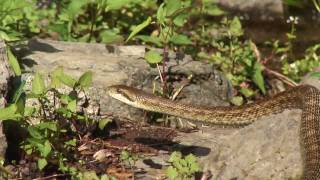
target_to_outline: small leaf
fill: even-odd
[[[40,133],[38,128],[34,126],[29,126],[27,129],[31,137],[32,136],[34,138],[38,139],[42,139],[43,137],[41,133]]]
[[[51,82],[50,87],[53,88],[59,88],[61,86],[61,82],[59,78],[59,77],[63,76],[63,69],[61,66],[57,68],[51,73]]]
[[[178,175],[177,169],[173,168],[175,167],[169,166],[166,170],[166,174],[169,179],[172,180],[173,180],[177,179]]]
[[[234,96],[236,97],[232,97],[231,102],[233,104],[239,106],[243,104],[243,100],[242,96]]]
[[[72,101],[68,103],[67,108],[69,110],[72,112],[76,112],[77,102],[76,100],[72,100]]]
[[[77,81],[75,79],[68,75],[63,73],[60,77],[59,75],[59,80],[64,84],[71,88],[73,88],[76,84]]]
[[[9,107],[1,108],[0,111],[0,120],[7,120],[14,119],[20,117],[21,117],[21,115],[16,113],[18,108],[17,109],[17,105],[13,104],[11,105],[7,106]]]
[[[133,29],[129,36],[125,42],[127,42],[138,33],[150,24],[152,19],[151,19],[150,15],[145,21],[133,28]]]
[[[25,88],[26,81],[21,81],[18,87],[19,88],[16,88],[12,98],[11,102],[16,103],[19,99],[21,95],[24,91],[24,86]]]
[[[187,36],[179,34],[177,34],[173,35],[170,39],[170,43],[171,42],[177,45],[188,45],[192,44],[192,42]]]
[[[42,148],[41,153],[42,157],[47,157],[51,151],[52,149],[52,148],[50,143],[47,139],[44,144],[43,149]]]
[[[158,47],[162,47],[162,44],[160,38],[159,38],[155,36],[154,36],[139,35],[134,38],[137,38],[143,41],[148,43],[152,43],[158,46]]]
[[[252,89],[246,88],[241,88],[240,91],[244,96],[248,98],[249,97],[253,96],[255,94],[254,91],[250,90]]]
[[[57,131],[57,123],[55,122],[43,122],[37,125],[39,128],[39,129],[43,130],[44,129],[50,129],[52,131]]]
[[[98,125],[100,130],[103,130],[104,128],[108,123],[112,122],[112,120],[107,118],[99,120],[99,125]]]
[[[182,8],[182,5],[181,0],[169,0],[165,1],[166,3],[166,8],[167,16],[171,16],[172,15],[176,13],[174,12],[176,12]]]
[[[42,158],[40,159],[38,159],[37,163],[39,171],[40,170],[42,170],[45,166],[46,168],[47,163],[48,164],[46,159]]]
[[[34,76],[34,78],[32,82],[32,93],[34,93],[36,95],[40,95],[44,93],[45,89],[45,85],[42,75],[40,73],[36,72]]]
[[[83,88],[91,86],[92,82],[92,72],[90,71],[85,72],[80,78],[79,77],[78,84]]]
[[[160,53],[159,53],[155,51],[151,50],[147,52],[146,52],[144,57],[148,63],[153,64],[160,63],[162,61],[162,57]]]
[[[65,145],[71,146],[75,147],[77,142],[77,140],[76,139],[72,139],[70,140],[65,142]]]
[[[166,10],[164,7],[165,4],[163,2],[159,7],[157,11],[157,18],[158,24],[163,25],[165,24]]]
[[[16,58],[13,54],[11,50],[8,47],[7,50],[7,54],[9,63],[14,72],[16,76],[20,76],[21,74],[21,69],[19,64]]]
[[[254,70],[252,79],[253,81],[259,88],[262,92],[264,95],[266,92],[266,91],[264,83],[264,79],[262,73],[263,67],[260,63],[256,62],[254,65]]]

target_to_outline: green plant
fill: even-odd
[[[262,73],[263,69],[263,65],[256,59],[253,48],[255,45],[250,40],[244,41],[240,40],[243,34],[243,32],[240,20],[236,16],[232,20],[224,19],[222,20],[219,35],[209,43],[214,47],[216,52],[212,53],[199,52],[198,57],[205,60],[209,60],[215,67],[221,70],[236,88],[246,97],[250,97],[255,95],[254,88],[250,87],[252,83],[256,85],[264,95],[266,91],[264,83],[264,79]]]
[[[120,155],[120,160],[127,165],[131,166],[129,167],[131,168],[135,165],[136,161],[140,160],[142,158],[139,155],[131,153],[125,150],[123,150]]]
[[[174,152],[170,155],[170,159],[168,161],[170,164],[166,171],[166,174],[168,178],[173,180],[175,179],[179,179],[183,180],[192,179],[192,177],[195,173],[200,171],[200,168],[195,157],[191,154],[183,158],[181,153],[179,152]]]

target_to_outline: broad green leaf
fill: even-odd
[[[85,88],[91,86],[92,82],[92,72],[90,71],[85,72],[80,78],[79,77],[78,84],[83,88]]]
[[[99,125],[98,125],[100,130],[103,130],[104,128],[108,123],[112,122],[112,120],[107,118],[99,120]]]
[[[52,149],[52,148],[50,143],[47,139],[44,144],[43,149],[42,148],[41,153],[42,157],[47,157],[51,151]]]
[[[9,63],[16,76],[20,76],[21,75],[21,71],[20,66],[16,58],[13,54],[11,50],[8,47],[7,49],[7,54]]]
[[[134,38],[137,38],[143,41],[148,43],[152,43],[158,46],[158,47],[162,47],[163,46],[161,41],[160,38],[159,38],[155,36],[139,35]]]
[[[24,91],[24,86],[25,88],[26,81],[21,81],[18,87],[19,88],[16,88],[12,98],[11,102],[16,103],[19,99],[21,95]]]
[[[155,51],[151,50],[147,52],[146,52],[144,57],[148,63],[153,64],[160,63],[162,61],[162,57],[160,53],[159,53]]]
[[[2,39],[6,41],[11,41],[11,39],[7,33],[3,31],[0,30],[0,39]]]
[[[39,128],[39,129],[43,130],[41,129],[49,129],[53,131],[57,131],[57,123],[55,122],[43,122],[37,125]]]
[[[165,4],[163,2],[159,7],[157,11],[157,18],[158,24],[163,25],[165,24],[166,14],[166,9],[164,7]]]
[[[34,126],[29,126],[28,129],[29,134],[34,138],[39,139],[40,139],[44,138],[42,134],[40,132],[38,128]]]
[[[18,113],[22,116],[24,116],[25,108],[26,98],[25,94],[24,96],[21,96],[16,103],[17,107],[17,113]]]
[[[171,42],[177,45],[188,45],[192,44],[192,42],[187,36],[179,34],[177,34],[173,35],[170,39],[170,43]]]
[[[69,87],[73,88],[75,85],[77,81],[75,79],[68,75],[63,73],[60,77],[59,75],[59,79],[61,82]]]
[[[165,9],[166,7],[167,16],[171,16],[172,15],[177,11],[182,8],[182,5],[181,0],[166,0],[165,2],[166,4]]]
[[[37,94],[35,95],[40,95],[44,93],[45,89],[45,85],[44,80],[41,74],[37,72],[36,72],[34,76],[34,78],[32,82],[32,93]]]
[[[40,159],[38,159],[37,163],[39,171],[40,170],[42,170],[45,166],[46,168],[47,163],[48,164],[46,159],[42,158]]]
[[[133,28],[133,29],[129,36],[125,42],[127,42],[138,33],[150,24],[152,19],[151,19],[150,15],[145,21]]]
[[[69,110],[72,112],[76,112],[76,108],[77,102],[76,100],[72,100],[72,101],[68,103],[67,108]]]
[[[15,119],[21,117],[21,115],[19,114],[17,114],[17,109],[18,109],[16,104],[12,104],[7,107],[3,108],[0,109],[0,120],[6,120]]]
[[[63,76],[63,69],[61,66],[57,68],[51,73],[51,81],[50,86],[51,88],[55,88],[55,89],[60,87],[61,85],[60,77]]]
[[[25,107],[24,116],[27,117],[31,116],[36,112],[36,108],[32,107]]]
[[[118,10],[132,2],[136,0],[108,0],[106,6],[107,4],[107,10]]]
[[[254,65],[254,70],[252,79],[253,81],[259,88],[262,92],[264,95],[266,92],[266,91],[264,83],[264,79],[262,73],[263,67],[260,63],[256,62]]]
[[[180,27],[184,27],[182,26],[187,22],[187,18],[191,15],[187,13],[182,13],[184,14],[181,14],[174,18],[173,22],[176,26]]]

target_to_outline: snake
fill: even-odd
[[[303,160],[303,170],[302,179],[307,180],[316,180],[320,179],[320,91],[312,85],[300,85],[290,88],[271,97],[259,100],[253,103],[249,103],[239,106],[217,106],[211,107],[186,104],[161,97],[156,96],[139,89],[133,87],[122,85],[112,85],[107,88],[108,95],[118,100],[131,106],[149,111],[167,114],[183,118],[201,122],[212,125],[237,126],[243,126],[251,124],[263,116],[279,113],[287,109],[301,109],[302,111],[300,126],[300,142],[302,149],[301,153]]]

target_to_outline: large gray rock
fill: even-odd
[[[0,108],[2,108],[6,106],[7,100],[6,100],[10,85],[10,79],[13,74],[9,66],[9,64],[6,51],[6,44],[3,42],[5,41],[0,40]],[[0,156],[2,159],[5,155],[5,152],[7,147],[7,143],[6,138],[3,131],[3,124],[4,123],[0,122]]]
[[[66,73],[78,77],[86,71],[90,70],[94,73],[93,82],[94,88],[90,89],[94,99],[100,100],[102,113],[114,113],[112,114],[141,120],[142,111],[123,104],[109,97],[105,91],[108,86],[118,84],[124,84],[136,87],[152,92],[153,82],[160,82],[159,81],[157,68],[152,68],[147,64],[143,58],[145,51],[145,46],[106,46],[102,44],[73,43],[34,39],[29,42],[27,46],[21,49],[15,49],[19,52],[22,64],[26,71],[48,73],[58,66],[63,66]],[[179,88],[182,80],[186,79],[192,73],[193,78],[190,84],[184,88],[178,99],[185,102],[192,102],[207,105],[229,105],[224,101],[231,97],[231,88],[227,80],[218,72],[213,70],[211,65],[196,61],[192,61],[191,56],[186,56],[179,58],[180,54],[170,53],[171,58],[169,62],[170,70],[170,81],[175,88]],[[158,78],[158,81],[153,80]]]

